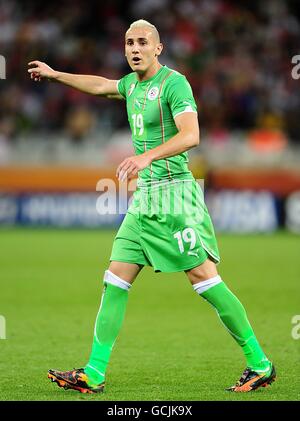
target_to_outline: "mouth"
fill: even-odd
[[[141,63],[141,58],[137,57],[133,57],[132,60],[133,64],[137,64],[136,65]]]

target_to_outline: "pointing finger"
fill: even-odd
[[[39,62],[37,61],[32,61],[27,64],[29,65],[27,66],[38,65]]]

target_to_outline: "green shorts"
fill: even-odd
[[[114,240],[110,260],[152,266],[155,271],[168,272],[176,272],[191,269],[203,263],[208,257],[216,263],[220,261],[218,248],[211,219],[204,201],[202,189],[194,179],[185,181],[174,180],[158,184],[150,187],[144,186],[139,186],[133,196],[132,202]]]

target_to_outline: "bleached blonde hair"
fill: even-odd
[[[158,42],[160,42],[160,36],[158,31],[156,27],[152,24],[146,20],[142,19],[140,19],[136,21],[132,22],[126,33],[131,29],[138,28],[147,28],[151,29]]]

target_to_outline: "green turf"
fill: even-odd
[[[103,395],[82,395],[75,391],[64,391],[47,379],[47,368],[69,369],[85,365],[89,354],[95,317],[98,310],[102,285],[102,273],[107,267],[113,236],[111,231],[6,229],[0,231],[1,252],[0,257],[0,314],[6,317],[7,340],[0,340],[0,400],[262,400],[300,400],[299,370],[300,340],[294,340],[291,335],[293,315],[300,314],[300,288],[299,237],[283,232],[269,236],[218,236],[222,262],[219,267],[222,276],[244,304],[255,331],[267,355],[276,363],[279,378],[271,387],[249,394],[230,394],[223,389],[235,382],[245,367],[244,358],[239,348],[221,325],[212,308],[193,291],[184,274],[156,274],[149,268],[145,268],[131,290],[124,326],[115,346],[108,371],[106,391]]]

